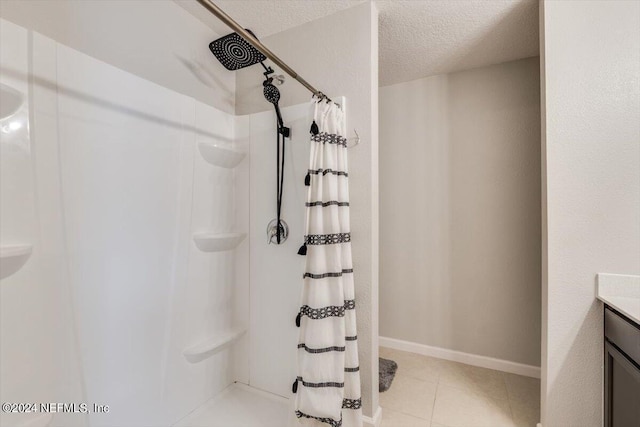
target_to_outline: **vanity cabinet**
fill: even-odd
[[[640,325],[631,320],[609,307],[605,305],[604,316],[604,323],[605,337],[604,346],[605,352],[604,359],[604,385],[605,427],[640,427]]]

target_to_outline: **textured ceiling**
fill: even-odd
[[[384,86],[432,75],[503,62],[538,55],[538,0],[438,0],[390,1],[375,1],[380,13],[379,46],[380,85]],[[216,0],[216,4],[242,25],[253,30],[260,39],[268,36],[353,6],[366,0]],[[193,0],[174,0],[202,20],[220,34],[227,34],[229,30]]]

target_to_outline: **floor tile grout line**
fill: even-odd
[[[470,388],[454,385],[447,383],[443,383],[443,385],[449,388],[452,388],[459,391],[463,391],[477,396],[485,397],[498,401],[508,401],[509,399],[508,394],[506,398],[502,398],[496,397],[483,391],[476,391]]]
[[[505,373],[502,373],[501,377],[504,384],[505,389],[507,393],[507,402],[508,402],[511,419],[511,420],[515,426],[515,418],[513,409],[512,405],[511,396],[507,382],[507,377]]]
[[[438,382],[438,380],[431,380],[425,379],[408,374],[401,373],[397,373],[396,376],[400,376],[409,378],[423,382],[431,383],[433,384],[437,384]]]
[[[388,407],[386,409],[404,415],[414,418],[424,421],[431,421],[427,419],[417,415],[409,413],[397,409],[393,409]],[[382,408],[385,409],[384,407]]]
[[[435,407],[436,401],[438,397],[439,383],[439,373],[438,376],[438,380],[436,384],[436,389],[434,395],[434,400],[433,402],[431,416],[429,422],[430,420],[430,427],[433,423],[433,420],[435,412]]]
[[[425,380],[405,374],[401,374],[404,377],[410,378],[417,381],[436,385],[436,389],[434,392],[434,402],[432,406],[432,412],[430,418],[428,419],[418,415],[409,413],[401,410],[392,408],[388,408],[388,409],[401,414],[414,418],[425,421],[429,421],[430,426],[431,425],[433,416],[433,410],[435,406],[435,400],[437,392],[438,380],[434,381],[429,380]],[[396,375],[400,374],[400,371]],[[381,404],[380,406],[384,408]],[[392,384],[393,386],[393,381]]]

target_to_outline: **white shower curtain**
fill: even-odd
[[[348,170],[344,111],[336,103],[312,99],[313,119],[318,128],[312,127],[309,175],[309,187],[306,206],[306,231],[305,235],[306,259],[300,310],[297,320],[300,326],[296,388],[295,413],[300,423],[307,425],[342,427],[362,427],[361,395],[357,343],[353,265],[352,264],[349,209]]]

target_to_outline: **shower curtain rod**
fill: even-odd
[[[211,0],[197,0],[199,3],[229,27],[241,36],[263,54],[289,75],[318,97],[323,97],[329,99],[325,94],[315,88],[310,84],[277,56],[250,33],[242,27]]]

